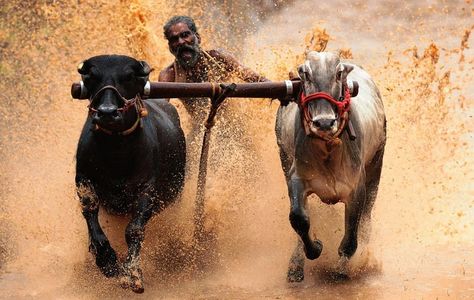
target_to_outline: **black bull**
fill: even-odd
[[[90,239],[90,250],[95,256],[97,265],[106,276],[122,275],[121,281],[124,287],[129,287],[136,292],[143,292],[142,272],[139,263],[139,254],[144,235],[144,227],[153,214],[160,211],[178,198],[184,183],[186,154],[185,140],[176,109],[165,100],[152,99],[142,102],[138,95],[143,93],[143,88],[148,79],[150,68],[145,62],[141,62],[129,57],[112,55],[92,57],[81,64],[78,70],[82,77],[84,86],[92,97],[90,99],[89,114],[82,131],[77,150],[76,183],[77,191],[82,207],[82,213],[86,220]],[[103,206],[109,211],[120,214],[131,214],[131,220],[126,228],[125,236],[128,247],[128,254],[122,267],[118,264],[117,257],[101,227],[98,220],[99,206]],[[141,117],[147,114],[146,119]]]
[[[97,267],[108,277],[122,275],[122,286],[139,293],[144,291],[142,274],[139,255],[144,236],[145,225],[152,216],[177,199],[183,187],[186,156],[184,137],[177,112],[173,105],[162,99],[149,99],[142,101],[140,95],[155,97],[212,97],[218,96],[223,99],[226,92],[217,84],[204,83],[200,84],[154,83],[147,85],[150,68],[145,61],[138,61],[130,57],[114,55],[103,55],[87,59],[77,68],[82,77],[82,82],[73,84],[71,91],[73,98],[90,100],[88,117],[84,125],[77,149],[76,181],[77,191],[82,207],[82,212],[87,223],[90,242],[89,250],[95,255]],[[122,266],[118,263],[116,254],[99,224],[98,215],[101,206],[111,213],[126,214],[133,216],[125,231],[128,254]],[[242,84],[228,95],[235,97],[266,97],[275,98],[291,95],[298,90],[299,82],[290,82],[284,83]]]

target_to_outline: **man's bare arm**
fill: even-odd
[[[174,68],[173,64],[160,71],[160,73],[158,79],[159,82],[175,82],[175,75]],[[167,100],[169,102],[170,99],[168,98],[164,99]]]
[[[161,71],[159,75],[158,81],[163,82],[175,82],[175,76],[174,67],[172,64]]]

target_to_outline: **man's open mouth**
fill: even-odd
[[[192,59],[195,54],[195,51],[193,49],[187,48],[182,48],[184,49],[180,49],[178,52],[179,57],[183,59],[188,60]]]
[[[193,52],[189,50],[185,50],[180,53],[180,57],[187,60],[191,59],[193,56]]]

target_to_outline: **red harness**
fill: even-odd
[[[339,127],[336,133],[333,137],[333,139],[337,138],[341,133],[345,126],[347,122],[348,116],[350,109],[351,96],[350,93],[349,88],[346,87],[344,93],[344,99],[341,101],[335,100],[332,96],[325,92],[317,92],[306,96],[303,90],[300,95],[299,107],[302,111],[303,115],[302,121],[307,135],[312,135],[310,130],[311,116],[309,112],[308,107],[309,102],[318,100],[323,99],[328,101],[336,106],[338,111],[338,115],[341,119]],[[317,135],[319,137],[328,140],[328,138]]]
[[[332,96],[325,92],[318,92],[311,94],[307,96],[302,92],[301,92],[299,105],[303,110],[306,121],[311,121],[311,118],[309,114],[308,107],[309,102],[320,99],[324,99],[330,102],[336,106],[338,110],[338,115],[342,117],[346,111],[347,113],[350,109],[351,96],[348,88],[346,88],[344,98],[342,101],[335,100]]]

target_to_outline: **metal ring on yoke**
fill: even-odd
[[[80,84],[80,99],[87,99],[88,97],[87,89],[86,88],[83,81],[81,79]]]
[[[147,81],[144,87],[143,95],[145,96],[149,96],[151,87],[151,85],[150,81]]]
[[[292,81],[289,80],[285,80],[287,95],[288,96],[293,95],[293,85]]]

